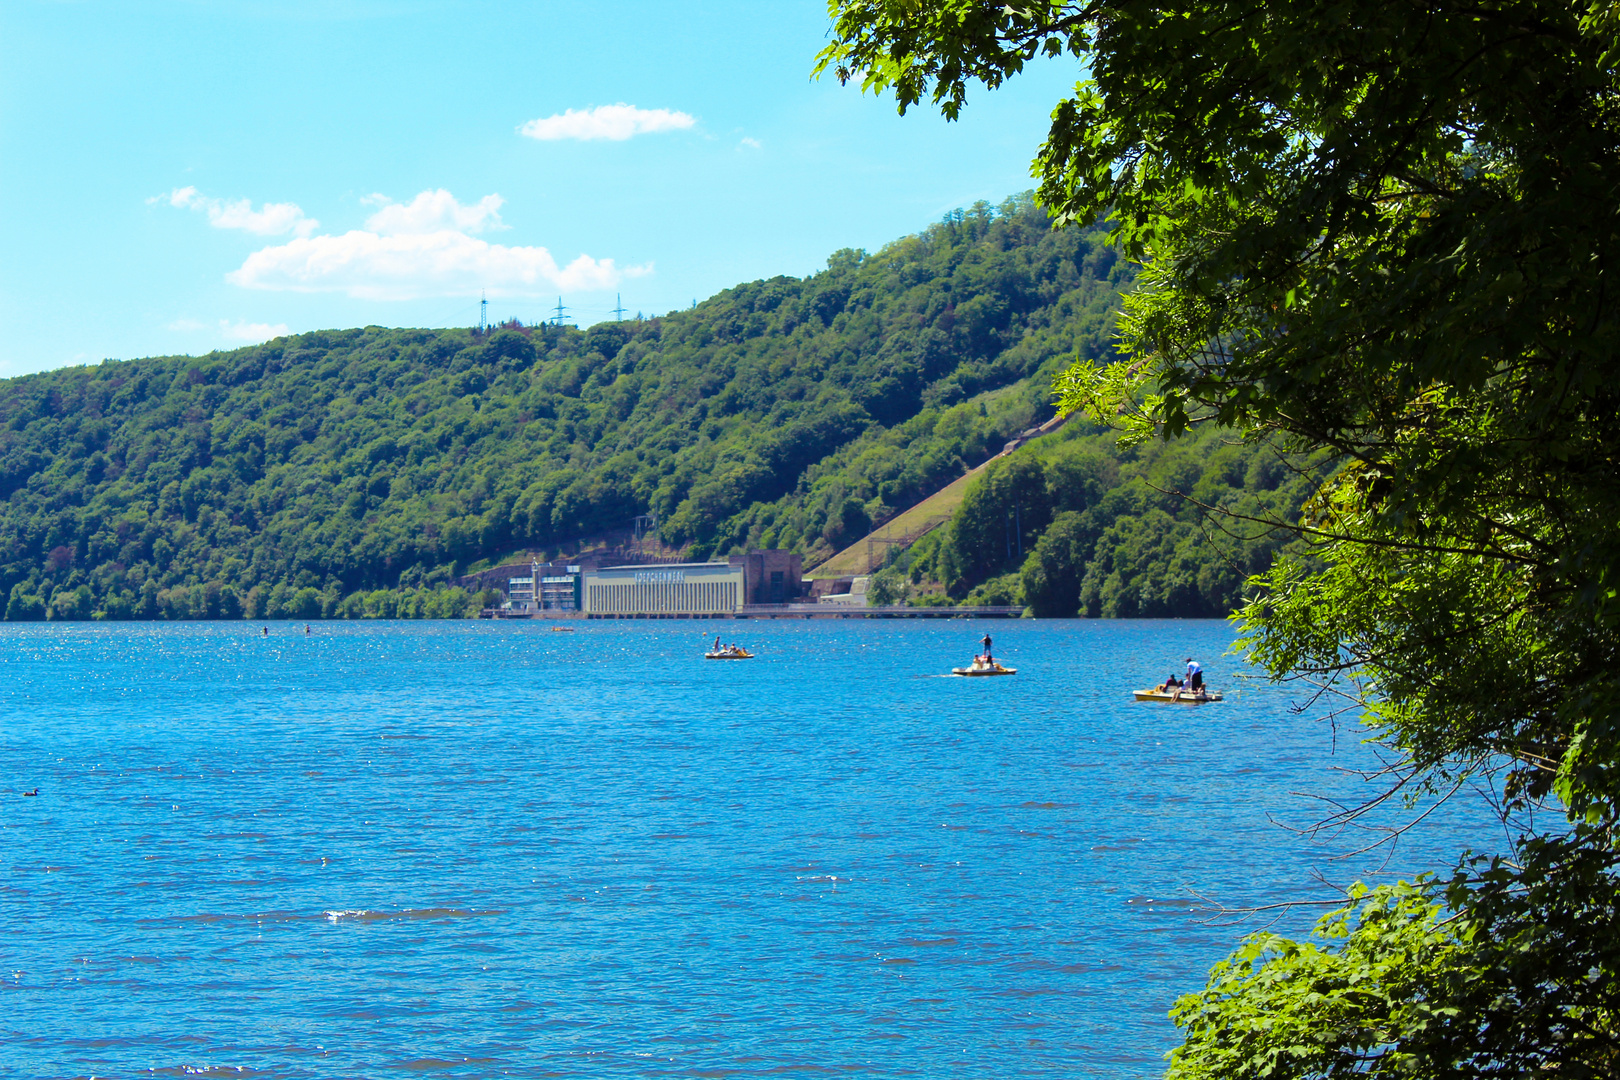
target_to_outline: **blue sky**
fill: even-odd
[[[981,198],[994,203],[1031,186],[1028,169],[1051,109],[1079,76],[1072,62],[1044,62],[995,93],[978,92],[956,124],[920,109],[901,119],[890,102],[809,74],[830,25],[823,3],[450,3],[431,0],[223,0],[183,2],[0,0],[0,376],[115,358],[232,348],[282,333],[334,327],[474,325],[484,290],[492,318],[542,319],[561,301],[580,325],[611,317],[617,295],[629,313],[665,313],[744,280],[816,272],[838,248],[876,248]]]

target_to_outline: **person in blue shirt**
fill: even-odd
[[[1203,678],[1200,664],[1191,657],[1186,660],[1187,666],[1186,685],[1189,690],[1195,693],[1201,692],[1203,688]]]

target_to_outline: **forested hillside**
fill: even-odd
[[[994,209],[982,204],[872,254],[843,250],[816,276],[751,282],[664,318],[589,328],[508,326],[494,332],[366,329],[303,334],[232,352],[114,362],[17,378],[0,385],[0,579],[8,618],[183,618],[460,613],[470,598],[437,588],[468,564],[524,548],[542,548],[655,511],[664,539],[698,557],[748,544],[792,547],[813,560],[973,465],[1010,433],[1051,414],[1049,375],[1074,355],[1102,356],[1110,347],[1112,313],[1130,276],[1098,229],[1052,231],[1026,197]]]
[[[880,600],[898,599],[926,580],[942,582],[949,593],[973,603],[1026,605],[1039,617],[1221,617],[1237,607],[1247,577],[1267,570],[1285,538],[1260,522],[1293,520],[1322,477],[1309,463],[1215,427],[1171,444],[1158,441],[1122,448],[1114,431],[1100,431],[1078,420],[991,465],[969,488],[950,524],[927,535],[877,576],[874,588]]]

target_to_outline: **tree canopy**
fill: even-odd
[[[1072,57],[1083,78],[1057,107],[1035,163],[1041,200],[1063,220],[1085,224],[1108,212],[1123,250],[1144,267],[1122,326],[1126,358],[1102,366],[1082,357],[1058,382],[1066,408],[1088,408],[1141,439],[1220,423],[1291,452],[1330,454],[1335,468],[1292,529],[1312,542],[1311,561],[1279,559],[1242,613],[1251,655],[1279,678],[1302,679],[1359,708],[1371,734],[1397,754],[1397,784],[1444,792],[1466,777],[1494,777],[1505,816],[1551,805],[1563,813],[1522,819],[1515,852],[1495,864],[1463,863],[1451,877],[1356,895],[1320,945],[1259,938],[1214,972],[1209,989],[1176,1007],[1187,1040],[1172,1062],[1173,1076],[1614,1075],[1617,1039],[1615,819],[1620,800],[1620,697],[1612,689],[1620,648],[1620,388],[1615,387],[1617,317],[1608,286],[1620,249],[1620,5],[1524,0],[1254,4],[1213,0],[1041,0],[1010,6],[970,0],[833,0],[834,33],[820,68],[895,96],[902,111],[927,99],[954,117],[975,81],[991,89],[1039,57]]]
[[[1022,604],[1036,617],[1222,618],[1242,604],[1245,579],[1269,569],[1288,538],[1267,530],[1227,527],[1229,514],[1286,518],[1295,515],[1319,478],[1314,471],[1268,447],[1245,442],[1227,429],[1209,428],[1186,440],[1121,445],[1113,431],[1077,421],[990,464],[968,490],[949,522],[894,558],[913,583],[937,581],[949,595],[971,603]]]

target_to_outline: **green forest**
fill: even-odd
[[[1053,415],[1052,377],[1074,359],[1112,356],[1115,313],[1134,276],[1099,228],[1055,230],[1027,195],[994,208],[982,203],[874,253],[838,251],[818,275],[749,282],[667,317],[589,327],[506,324],[489,331],[367,328],[302,334],[231,352],[107,362],[7,380],[0,395],[0,579],[7,619],[463,617],[491,599],[450,584],[462,572],[523,551],[549,552],[652,511],[664,542],[698,559],[753,547],[788,547],[815,563],[987,458],[1010,436]],[[941,582],[931,602],[1015,596],[1040,615],[1225,614],[1244,574],[1266,568],[1263,545],[1238,554],[1204,543],[1199,510],[1163,490],[1272,491],[1276,479],[1249,449],[1207,440],[1193,447],[1118,454],[1101,431],[1075,429],[997,465],[972,489],[960,520],[903,557],[908,580]],[[996,514],[1021,513],[1017,542],[998,547]]]
[[[1292,522],[1322,476],[1264,442],[1244,441],[1228,429],[1210,428],[1187,440],[1121,446],[1115,433],[1073,423],[991,464],[969,490],[951,521],[897,555],[874,579],[875,603],[910,599],[913,588],[931,581],[944,584],[945,593],[920,593],[916,600],[936,603],[962,596],[967,604],[1026,605],[1035,617],[1223,617],[1240,605],[1248,578],[1266,571],[1287,537],[1261,522]]]

